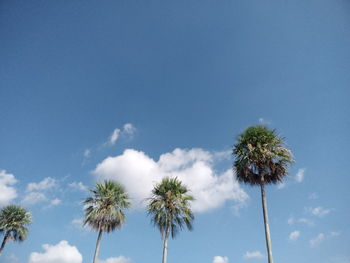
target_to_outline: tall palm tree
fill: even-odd
[[[273,263],[270,233],[269,225],[268,221],[267,204],[264,186],[268,184],[275,184],[283,181],[284,177],[288,175],[288,167],[293,160],[291,151],[285,147],[284,138],[277,135],[275,130],[271,130],[263,126],[258,125],[250,127],[243,132],[238,138],[237,143],[233,149],[233,154],[235,158],[234,167],[238,181],[254,186],[260,186],[261,192],[266,241],[268,256],[268,262]]]
[[[1,209],[0,214],[0,233],[4,233],[4,237],[0,249],[0,254],[1,254],[7,242],[11,240],[18,242],[22,242],[26,239],[28,231],[27,225],[31,224],[31,216],[29,212],[24,208],[20,206],[14,205],[10,205]]]
[[[190,201],[195,200],[192,196],[188,194],[189,190],[183,185],[181,181],[176,178],[165,177],[160,183],[156,185],[152,191],[152,197],[148,199],[148,205],[147,207],[148,213],[151,217],[152,222],[160,231],[163,242],[163,252],[162,263],[166,263],[167,261],[168,240],[170,235],[173,239],[178,232],[186,226],[190,230],[192,230],[192,221],[194,220],[194,216],[190,208]]]
[[[129,208],[130,206],[129,198],[123,187],[119,184],[115,182],[107,180],[102,183],[96,183],[95,189],[89,189],[93,196],[86,198],[83,202],[85,206],[85,216],[84,225],[88,225],[94,230],[98,231],[98,236],[93,261],[93,263],[97,263],[102,235],[103,232],[108,233],[116,229],[121,228],[126,219],[124,209]]]

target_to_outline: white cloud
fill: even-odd
[[[51,189],[57,186],[57,182],[56,179],[49,177],[47,177],[38,183],[29,183],[27,186],[26,190],[27,192],[36,191],[44,191],[50,189]]]
[[[134,124],[128,123],[126,123],[123,127],[123,133],[130,135],[133,135],[135,133],[136,129],[133,125]]]
[[[98,260],[98,263],[130,263],[132,262],[130,258],[127,258],[123,256],[118,256],[120,257],[112,257],[105,260]]]
[[[127,149],[121,155],[107,158],[97,165],[96,169],[93,172],[98,180],[111,179],[115,180],[122,184],[130,195],[135,205],[139,207],[143,203],[145,198],[149,197],[154,185],[166,176],[171,176],[179,178],[191,191],[196,200],[193,202],[192,207],[194,211],[200,212],[216,208],[222,205],[229,199],[243,205],[248,198],[246,192],[242,189],[234,178],[231,169],[221,173],[217,173],[214,169],[213,153],[200,149],[192,149],[188,150],[180,149],[176,149],[172,152],[166,153],[161,155],[158,161],[156,161],[142,152],[131,149]]]
[[[5,170],[0,170],[0,206],[3,206],[8,205],[11,201],[17,197],[17,192],[13,185],[17,183],[17,180],[16,180],[14,175],[12,174],[7,174]]]
[[[302,182],[304,178],[305,170],[303,167],[302,169],[298,169],[297,173],[295,177],[295,180],[299,183],[301,183]]]
[[[45,194],[40,192],[31,192],[27,194],[26,194],[22,201],[22,203],[29,205],[32,205],[40,202],[48,200]]]
[[[317,246],[325,240],[325,234],[321,233],[319,234],[314,238],[309,241],[311,247],[315,247]]]
[[[228,263],[229,261],[228,257],[216,256],[213,258],[213,263]]]
[[[56,199],[51,200],[51,206],[55,206],[61,204],[62,201],[60,199],[54,198]]]
[[[63,240],[58,243],[59,244],[53,245],[45,244],[41,247],[43,248],[45,252],[43,253],[34,252],[30,254],[29,260],[28,263],[82,263],[83,259],[83,257],[75,246],[71,246],[67,241]]]
[[[259,251],[255,251],[251,252],[247,251],[244,255],[243,257],[246,259],[259,259],[264,258],[264,255]]]
[[[314,216],[321,217],[322,217],[330,213],[331,211],[331,209],[326,209],[320,206],[318,207],[314,207],[316,208],[311,207],[307,208],[307,211],[314,215]]]
[[[117,128],[115,129],[114,130],[109,138],[109,142],[108,140],[109,145],[114,145],[119,137],[120,133],[120,129]]]
[[[108,141],[103,145],[106,145],[113,146],[117,141],[120,137],[120,136],[125,135],[129,137],[132,137],[136,131],[136,128],[131,123],[128,123],[124,124],[122,129],[116,127],[108,139]]]
[[[82,182],[73,182],[67,185],[69,186],[69,187],[75,190],[83,191],[87,191],[88,189],[87,185],[86,187]]]
[[[290,241],[296,241],[300,236],[300,231],[294,231],[290,233],[289,238]]]

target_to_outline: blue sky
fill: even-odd
[[[133,196],[133,208],[129,211],[126,225],[120,230],[103,237],[100,256],[103,263],[140,263],[161,261],[161,243],[159,234],[150,223],[141,201],[154,183],[167,174],[177,175],[189,186],[196,197],[194,232],[184,231],[170,243],[169,262],[247,263],[267,262],[259,189],[237,184],[232,178],[230,150],[238,134],[249,126],[260,123],[276,129],[284,136],[296,159],[284,185],[268,187],[267,192],[274,258],[276,262],[350,263],[349,153],[350,43],[350,2],[346,0],[275,1],[198,0],[102,1],[32,1],[2,0],[0,6],[0,207],[10,203],[22,204],[32,212],[33,219],[28,240],[21,244],[8,243],[0,261],[6,263],[72,263],[91,262],[97,234],[79,225],[83,215],[81,200],[89,194],[86,190],[98,180],[110,178],[120,181]],[[67,254],[67,258],[47,259]]]

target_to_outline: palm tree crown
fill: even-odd
[[[233,154],[235,156],[234,167],[236,171],[236,176],[239,181],[253,185],[270,184],[274,184],[282,181],[284,177],[288,175],[287,167],[293,160],[292,155],[290,150],[284,147],[283,138],[277,136],[275,130],[270,130],[263,126],[257,125],[259,126],[253,126],[244,131],[238,138],[237,143],[234,147]]]
[[[14,205],[9,205],[0,210],[0,233],[4,233],[4,238],[0,249],[0,253],[1,253],[5,245],[8,241],[12,239],[14,241],[21,242],[25,240],[27,236],[28,230],[27,225],[31,224],[31,216],[29,212],[24,208],[20,206]]]
[[[149,200],[148,207],[148,212],[154,225],[159,229],[163,239],[167,234],[168,230],[171,234],[172,238],[174,238],[178,232],[186,226],[190,230],[192,230],[192,223],[194,216],[190,208],[190,201],[195,200],[192,196],[188,194],[188,190],[186,186],[183,185],[181,181],[176,178],[165,177],[160,183],[156,185],[152,191],[152,196]]]
[[[97,183],[94,189],[89,189],[93,196],[89,197],[84,200],[85,209],[85,216],[84,225],[88,225],[96,230],[108,233],[116,229],[121,227],[125,220],[125,216],[124,209],[129,208],[130,206],[129,198],[123,187],[117,183],[112,181],[107,180],[102,183]]]

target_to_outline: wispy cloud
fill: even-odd
[[[60,199],[56,198],[50,201],[52,202],[51,203],[50,202],[51,206],[56,206],[60,204],[61,204],[62,201]]]
[[[298,170],[295,177],[296,182],[301,183],[304,179],[305,172],[305,168],[300,168],[302,169],[298,169]]]
[[[318,194],[316,193],[311,193],[310,195],[309,193],[308,199],[314,200],[318,199]]]
[[[264,255],[259,251],[251,251],[253,252],[248,251],[244,254],[243,258],[248,259],[260,259],[264,258]]]
[[[286,183],[284,182],[280,183],[277,184],[277,189],[280,189],[278,190],[285,188],[286,187]]]
[[[314,225],[314,222],[312,220],[305,218],[299,218],[295,219],[294,217],[289,217],[287,221],[288,225],[292,225],[296,223],[301,223],[306,224],[310,226]]]
[[[81,182],[71,182],[73,183],[69,183],[68,186],[74,190],[83,191],[87,191],[88,189],[88,187]]]
[[[312,207],[310,207],[306,208],[307,211],[313,215],[319,217],[323,217],[330,213],[333,210],[329,209],[326,209],[320,206],[314,208]]]
[[[48,199],[44,193],[38,192],[31,192],[27,194],[26,194],[22,200],[22,203],[28,205],[32,205],[43,201],[47,201]]]
[[[338,236],[341,234],[338,232],[333,231],[327,234],[321,233],[320,233],[315,237],[310,240],[309,243],[311,247],[315,247],[318,246],[327,239],[333,238]]]
[[[272,122],[266,119],[261,117],[261,118],[258,119],[259,124],[266,125],[270,125],[271,123]]]
[[[91,149],[85,149],[84,152],[84,154],[83,154],[85,158],[89,158],[91,155]]]
[[[291,232],[289,236],[289,240],[292,241],[296,241],[300,236],[300,231],[296,230],[296,231]]]
[[[130,123],[125,123],[127,124],[124,124],[122,129],[119,128],[115,128],[105,144],[106,145],[113,146],[122,135],[130,137],[132,137],[136,131],[136,129],[134,125]]]
[[[318,234],[316,237],[315,237],[309,241],[311,247],[315,247],[317,246],[325,240],[325,234],[323,233]]]
[[[129,123],[125,123],[127,124],[124,124],[122,133],[123,132],[124,133],[132,136],[136,131],[136,129],[133,124]]]
[[[46,177],[41,181],[37,183],[29,183],[27,186],[26,190],[27,192],[36,191],[44,191],[53,188],[57,186],[57,180],[53,178],[49,177]]]

